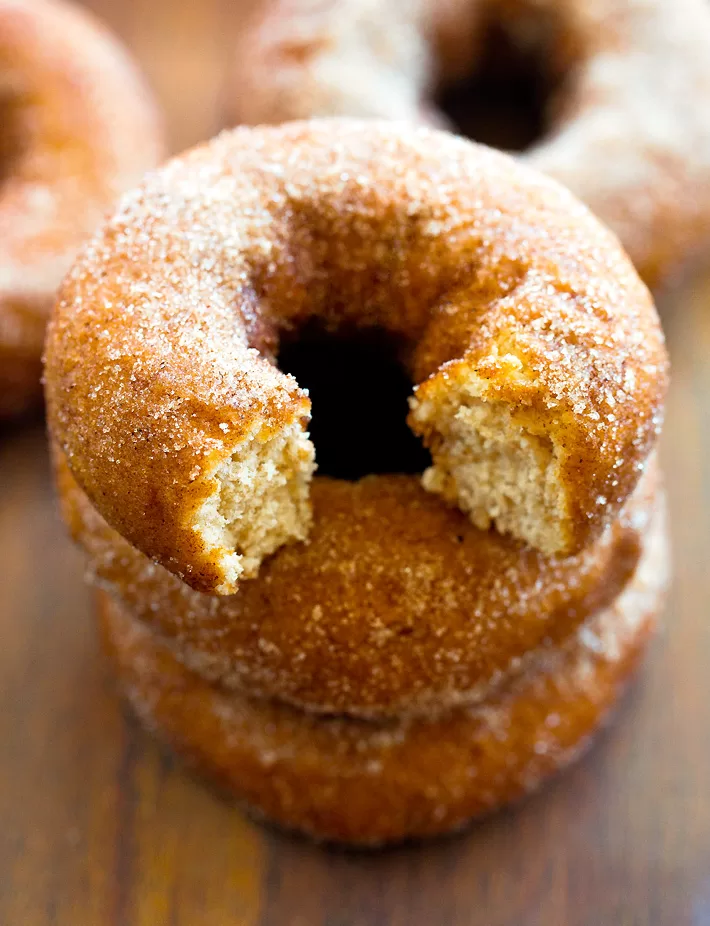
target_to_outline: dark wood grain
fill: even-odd
[[[536,798],[453,839],[373,855],[330,852],[256,826],[184,772],[124,715],[98,656],[80,558],[67,542],[55,511],[41,422],[0,433],[0,923],[4,926],[227,926],[531,926],[637,924],[710,925],[710,280],[701,277],[661,302],[675,368],[663,451],[673,520],[675,581],[663,633],[617,721],[586,760]],[[245,7],[230,0],[94,0],[90,3],[121,33],[141,60],[166,109],[173,147],[178,148],[210,135],[219,124],[219,80]]]

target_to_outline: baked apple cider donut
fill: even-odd
[[[261,565],[257,579],[242,582],[237,594],[218,598],[195,591],[139,552],[106,524],[74,481],[64,460],[56,459],[62,511],[74,539],[88,556],[88,577],[173,648],[179,660],[209,681],[253,696],[274,698],[305,710],[378,719],[425,714],[484,698],[492,686],[518,674],[541,645],[558,645],[573,636],[586,619],[613,603],[636,571],[645,536],[657,508],[660,481],[653,461],[622,513],[599,540],[574,557],[548,557],[494,531],[479,531],[464,514],[424,490],[417,475],[373,475],[355,482],[319,476],[312,482],[313,524],[306,544],[286,544]]]
[[[234,130],[150,173],[90,242],[63,284],[49,330],[46,352],[46,389],[50,430],[76,481],[104,520],[136,548],[199,591],[232,595],[283,543],[307,540],[311,528],[314,449],[308,434],[311,400],[295,378],[277,367],[281,342],[314,323],[330,334],[379,330],[394,344],[412,385],[409,424],[432,453],[423,486],[466,513],[478,529],[494,528],[551,556],[574,555],[596,540],[616,518],[637,484],[659,432],[667,374],[666,351],[652,299],[614,237],[566,189],[498,152],[428,128],[357,120],[318,121]],[[364,428],[362,442],[378,439]]]
[[[483,702],[429,717],[396,719],[378,724],[341,716],[321,717],[271,702],[256,700],[212,686],[182,665],[168,646],[105,594],[100,598],[100,627],[109,659],[126,696],[143,723],[175,748],[189,763],[221,785],[256,814],[319,839],[369,846],[446,832],[533,791],[583,752],[618,700],[654,628],[667,578],[667,556],[662,503],[644,540],[644,553],[629,584],[613,604],[590,618],[562,645],[542,647],[515,678],[489,691]]]
[[[135,68],[115,39],[89,14],[59,0],[0,0],[0,417],[20,412],[40,399],[41,356],[46,320],[61,280],[84,240],[92,233],[120,193],[137,183],[146,169],[155,165],[162,155],[161,133],[154,107]]]
[[[368,845],[445,832],[531,791],[581,752],[617,700],[653,629],[667,579],[665,512],[655,453],[667,376],[665,346],[651,297],[614,237],[563,187],[500,153],[431,128],[364,120],[320,120],[229,132],[149,174],[90,241],[63,284],[48,332],[45,378],[53,456],[64,517],[99,588],[99,622],[110,661],[129,700],[144,723],[256,813],[320,839]],[[394,372],[383,378],[372,347],[389,350]]]
[[[317,0],[272,0],[261,5],[253,25],[243,30],[227,95],[231,120],[251,124],[336,115],[418,120],[443,125],[450,119],[463,133],[505,148],[520,148],[525,162],[563,182],[617,233],[639,271],[649,285],[656,285],[678,269],[689,256],[710,247],[710,125],[702,102],[710,97],[710,4],[702,0]],[[503,119],[501,112],[512,96],[529,104]]]

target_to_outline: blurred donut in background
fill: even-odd
[[[100,23],[84,11],[58,0],[0,0],[0,418],[20,413],[40,401],[41,357],[45,324],[58,284],[84,241],[120,193],[137,182],[148,167],[154,166],[163,155],[162,130],[151,98],[129,55]]]
[[[710,4],[701,0],[357,0],[269,0],[241,35],[227,91],[229,120],[251,124],[330,115],[351,115],[427,121],[498,147],[519,151],[523,160],[564,183],[616,232],[645,281],[653,287],[673,276],[686,261],[710,246],[710,124],[703,101],[710,101]]]

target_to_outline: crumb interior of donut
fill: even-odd
[[[492,526],[502,532],[510,534],[551,555],[567,548],[569,516],[560,476],[559,459],[551,438],[534,433],[517,422],[506,404],[482,399],[485,389],[475,373],[470,373],[459,384],[450,383],[445,396],[438,401],[412,401],[412,416],[415,427],[420,430],[432,453],[433,465],[424,472],[423,486],[467,512],[476,526],[484,530]]]
[[[216,473],[217,491],[208,498],[201,508],[197,523],[205,543],[214,548],[238,551],[222,556],[220,565],[225,577],[221,593],[233,591],[238,580],[255,576],[262,560],[288,541],[305,539],[310,525],[310,508],[308,500],[308,486],[313,470],[313,447],[299,420],[277,431],[276,435],[264,441],[254,436],[247,447],[241,445],[227,462],[223,463]]]
[[[549,127],[549,100],[556,88],[542,42],[525,43],[514,40],[509,31],[496,21],[488,24],[481,42],[481,52],[468,74],[451,83],[443,82],[434,96],[434,102],[457,133],[476,141],[504,150],[518,152],[528,149],[541,139]]]
[[[280,369],[293,375],[301,387],[308,389],[312,403],[311,438],[315,446],[318,474],[349,480],[356,480],[369,474],[400,473],[422,473],[431,462],[430,455],[405,423],[412,384],[398,358],[397,346],[386,333],[378,329],[334,335],[325,332],[317,327],[307,327],[292,338],[282,341],[278,359]]]

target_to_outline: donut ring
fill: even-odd
[[[481,56],[490,24],[502,25],[521,49],[536,48],[560,86],[549,105],[550,130],[522,159],[565,184],[615,231],[648,285],[657,285],[681,266],[688,256],[710,245],[710,131],[701,101],[710,99],[710,8],[705,0],[419,0],[381,4],[378,0],[275,0],[261,7],[256,21],[242,33],[228,94],[231,119],[251,124],[335,115],[441,121],[428,98],[434,88],[462,79]]]
[[[137,182],[148,167],[154,166],[162,155],[161,132],[154,107],[131,61],[117,42],[97,21],[81,10],[57,0],[0,0],[0,119],[3,123],[0,149],[0,417],[21,412],[40,398],[41,356],[47,315],[61,280],[79,248],[120,193]]]
[[[594,546],[575,557],[553,560],[495,532],[479,532],[461,512],[443,505],[412,476],[369,477],[354,483],[320,477],[313,484],[314,521],[308,545],[286,545],[262,565],[258,579],[241,583],[238,594],[218,599],[195,591],[145,557],[106,524],[73,479],[64,461],[57,459],[57,479],[64,518],[73,537],[89,555],[89,575],[136,618],[169,643],[182,663],[208,680],[256,696],[273,697],[307,710],[370,717],[419,714],[478,700],[497,682],[522,670],[530,653],[544,645],[559,645],[589,616],[613,602],[637,567],[644,534],[655,505],[660,483],[653,465],[616,522]]]
[[[616,241],[566,190],[500,154],[441,132],[403,125],[326,120],[230,132],[151,173],[96,236],[65,281],[51,322],[46,349],[46,386],[49,426],[75,478],[104,519],[132,544],[197,590],[229,594],[284,542],[306,538],[310,527],[313,448],[305,430],[310,412],[308,396],[272,363],[280,333],[317,318],[328,330],[380,326],[399,344],[414,385],[409,424],[431,450],[433,465],[424,475],[424,486],[465,510],[478,527],[494,526],[550,554],[573,554],[602,534],[632,492],[658,434],[667,375],[665,346],[653,303]]]
[[[633,581],[610,608],[589,619],[565,645],[544,650],[526,672],[473,708],[460,708],[439,717],[377,724],[338,717],[325,718],[219,690],[184,668],[165,645],[105,595],[100,596],[99,620],[107,654],[126,696],[143,723],[180,753],[188,762],[220,784],[253,811],[285,827],[299,830],[319,839],[366,846],[447,832],[532,791],[583,751],[616,702],[644,650],[655,623],[667,577],[667,549],[661,515],[646,540],[645,552]]]

